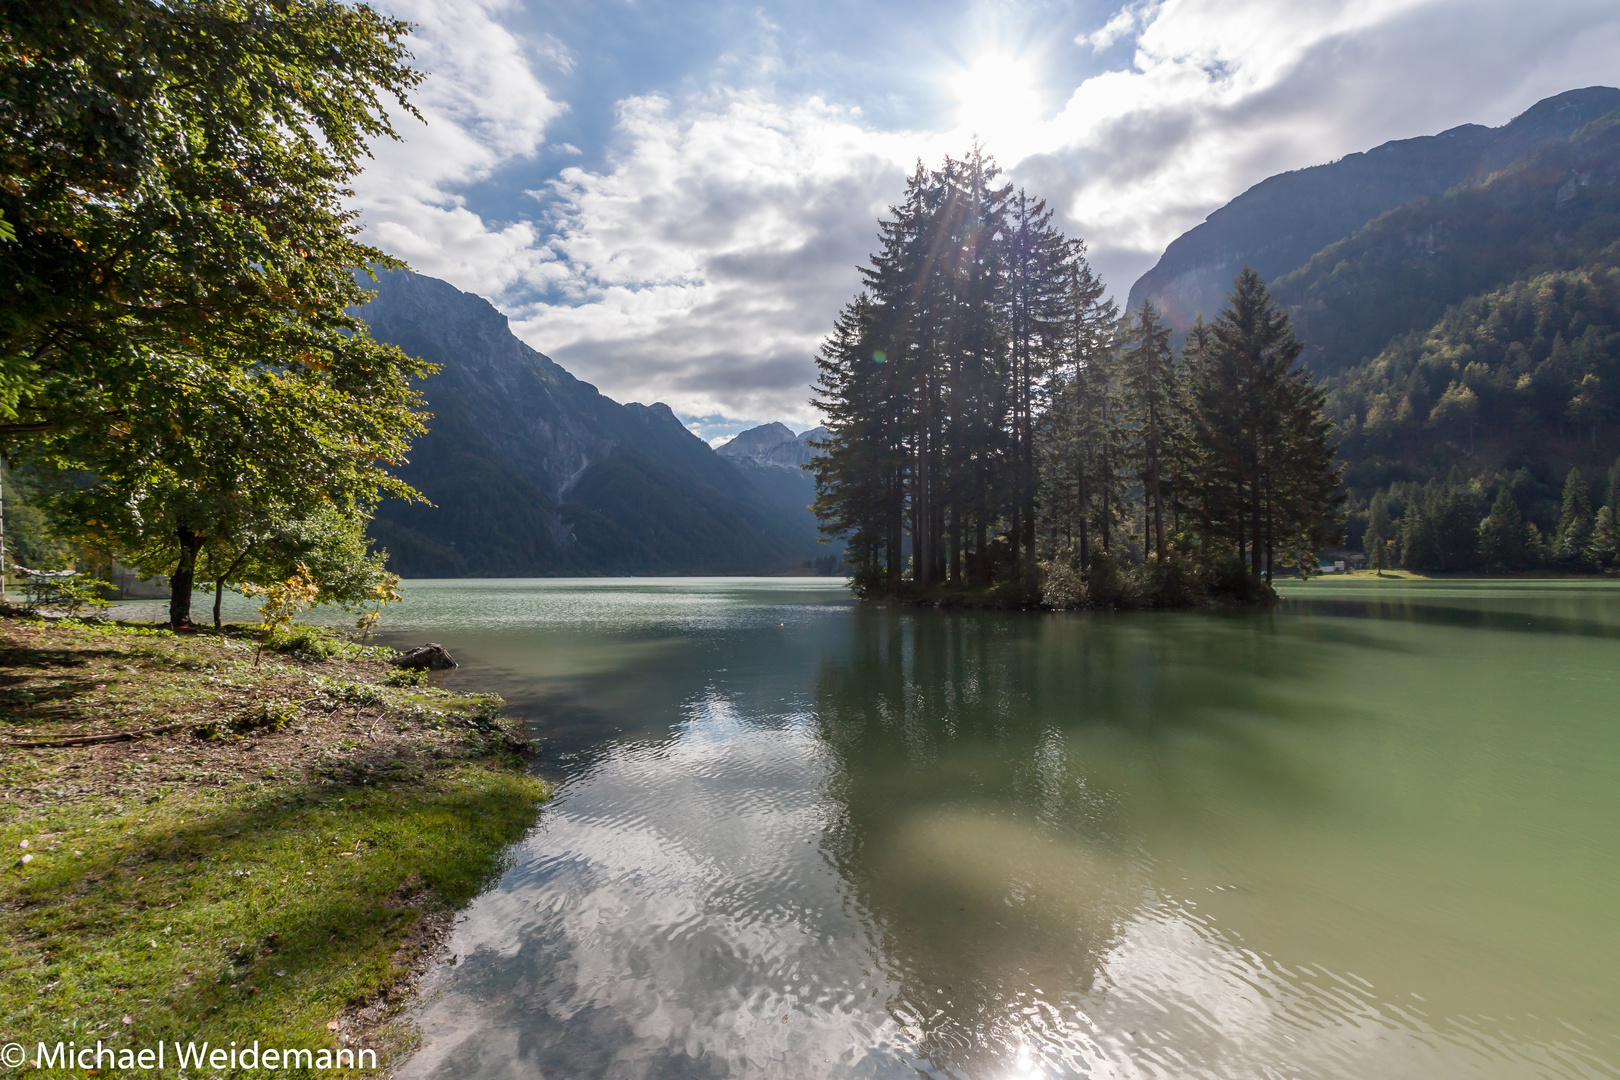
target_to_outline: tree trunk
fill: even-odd
[[[0,605],[7,602],[5,571],[5,557],[6,553],[4,535],[4,513],[3,480],[0,480]],[[0,470],[4,470],[4,463],[0,460]]]
[[[169,620],[172,629],[192,626],[190,615],[197,555],[206,539],[183,525],[175,530],[180,549],[180,558],[170,579],[171,595],[169,609]]]
[[[1089,517],[1084,468],[1082,464],[1077,470],[1078,505],[1080,556],[1080,572],[1082,580],[1086,580],[1089,572]]]
[[[1165,558],[1163,515],[1164,508],[1162,492],[1160,457],[1162,449],[1156,408],[1150,404],[1148,416],[1149,425],[1149,480],[1152,490],[1151,512],[1153,531],[1153,544],[1156,560],[1162,564]]]
[[[213,609],[213,622],[216,633],[220,633],[222,629],[222,595],[225,582],[223,578],[218,578],[215,583]]]

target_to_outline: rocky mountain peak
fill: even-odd
[[[827,435],[825,427],[817,427],[796,435],[788,426],[779,422],[773,422],[742,432],[715,450],[720,456],[736,463],[746,462],[761,467],[800,470],[814,458],[815,452],[808,444]]]

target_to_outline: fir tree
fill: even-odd
[[[1152,551],[1156,561],[1162,563],[1166,556],[1164,519],[1168,445],[1172,438],[1171,419],[1179,399],[1174,360],[1170,344],[1171,329],[1160,321],[1152,304],[1144,299],[1141,309],[1132,316],[1124,357],[1126,386],[1137,433],[1138,478],[1142,486],[1145,516],[1150,524],[1144,536],[1144,549]]]
[[[1389,548],[1394,538],[1393,525],[1389,516],[1387,494],[1378,491],[1373,497],[1369,506],[1368,525],[1363,537],[1363,546],[1370,564],[1378,576],[1383,576],[1383,571],[1389,567]]]
[[[1578,467],[1572,466],[1567,475],[1563,491],[1561,512],[1553,543],[1552,555],[1555,561],[1569,569],[1586,568],[1590,566],[1589,548],[1593,531],[1592,511],[1586,482]]]
[[[1306,372],[1294,368],[1302,347],[1258,274],[1247,268],[1235,281],[1228,305],[1209,329],[1189,336],[1188,368],[1189,402],[1197,445],[1192,489],[1206,530],[1247,562],[1253,579],[1270,578],[1277,551],[1300,553],[1324,546],[1334,535],[1342,501],[1322,396]]]
[[[1525,569],[1531,562],[1526,524],[1507,483],[1500,486],[1490,512],[1479,526],[1479,554],[1486,569],[1498,572]]]

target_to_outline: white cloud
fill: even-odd
[[[1168,0],[1153,9],[1124,9],[1084,43],[1136,31],[1132,68],[1103,73],[1082,81],[1059,112],[1002,153],[1015,178],[1051,199],[1069,227],[1091,241],[1094,263],[1121,296],[1169,242],[1237,194],[1271,174],[1332,160],[1388,140],[1428,134],[1465,122],[1500,124],[1544,96],[1616,77],[1612,58],[1620,44],[1620,9],[1585,1],[1535,6],[1496,0]]]
[[[1100,52],[1110,48],[1120,40],[1134,33],[1145,16],[1144,5],[1134,4],[1120,9],[1104,25],[1094,32],[1076,37],[1075,44],[1089,45],[1094,52]]]
[[[467,208],[461,191],[510,161],[532,157],[543,143],[546,124],[562,111],[533,73],[526,57],[527,47],[498,20],[512,5],[508,0],[390,0],[388,11],[417,25],[411,42],[418,67],[429,73],[414,98],[426,124],[407,116],[394,118],[403,140],[374,146],[375,160],[355,184],[366,240],[407,261],[418,270],[486,294],[496,294],[519,279],[543,279],[545,255],[533,225],[523,222],[492,226]],[[538,51],[566,60],[559,47],[542,42]]]
[[[470,210],[462,193],[513,162],[536,158],[548,124],[562,109],[532,72],[527,56],[561,71],[575,62],[552,38],[526,44],[500,23],[508,7],[400,0],[394,10],[421,25],[416,46],[431,76],[419,95],[428,126],[405,122],[406,144],[383,147],[358,188],[369,238],[426,272],[497,300],[527,340],[619,400],[664,400],[685,416],[777,418],[802,427],[817,421],[807,402],[814,350],[859,282],[855,269],[875,244],[875,221],[899,195],[912,160],[934,162],[980,135],[1015,180],[1055,205],[1065,228],[1090,242],[1093,262],[1120,297],[1172,239],[1265,176],[1465,122],[1502,123],[1543,96],[1615,78],[1620,16],[1610,0],[1353,0],[1151,0],[1129,4],[1074,45],[1098,51],[1130,46],[1131,66],[1086,77],[1054,112],[1039,114],[1036,82],[1009,78],[1009,56],[987,53],[939,80],[939,93],[958,97],[951,131],[875,132],[857,106],[778,99],[763,76],[751,91],[717,88],[689,99],[650,95],[622,99],[605,166],[571,166],[535,193],[531,220],[489,221]],[[1018,123],[997,122],[1002,100],[1017,100]],[[555,152],[581,158],[580,147],[562,142]]]
[[[566,168],[550,189],[534,193],[551,207],[554,234],[548,241],[560,301],[517,307],[513,329],[612,397],[669,402],[680,413],[814,420],[806,402],[816,348],[840,306],[858,287],[855,266],[867,253],[876,219],[899,192],[908,140],[864,130],[847,112],[816,100],[786,106],[750,93],[726,92],[678,110],[662,96],[621,102],[619,128],[627,147],[603,172]]]

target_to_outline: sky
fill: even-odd
[[[490,299],[526,342],[617,401],[667,402],[696,433],[711,441],[773,419],[801,430],[818,422],[810,400],[816,349],[855,292],[881,216],[900,196],[909,169],[984,143],[1011,182],[1048,201],[1065,233],[1085,239],[1091,263],[1120,299],[1173,239],[1264,177],[1465,123],[1502,124],[1544,97],[1586,85],[1620,85],[1620,5],[1611,0],[1145,0],[1130,3],[961,0],[757,3],[644,0],[373,0],[374,5],[412,23],[415,65],[427,74],[414,99],[425,121],[396,117],[401,141],[381,144],[353,187],[365,239],[423,272]]]

